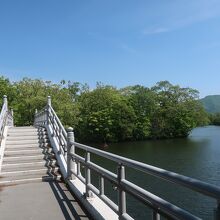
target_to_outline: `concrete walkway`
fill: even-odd
[[[5,220],[10,220],[14,219],[19,220],[61,220],[65,219],[66,220],[74,219],[78,220],[80,219],[85,220],[89,219],[85,214],[75,199],[68,190],[63,183],[56,181],[49,182],[44,182],[30,183],[0,187],[0,219]]]

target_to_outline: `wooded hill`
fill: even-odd
[[[212,95],[208,96],[204,97],[206,98],[201,99],[201,103],[202,103],[206,111],[210,113],[220,113],[220,95]]]

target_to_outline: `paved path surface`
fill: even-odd
[[[19,220],[63,220],[63,219],[67,220],[74,219],[78,220],[80,219],[85,220],[89,219],[85,214],[78,204],[75,199],[70,193],[67,189],[64,184],[56,181],[50,182],[43,182],[31,183],[16,185],[0,187],[0,220],[10,220],[14,219]]]

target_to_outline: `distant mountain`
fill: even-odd
[[[209,95],[211,96],[207,96],[199,101],[203,102],[202,103],[204,107],[207,112],[212,113],[220,112],[220,95]]]

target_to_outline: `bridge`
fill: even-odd
[[[214,217],[215,220],[220,220],[220,187],[143,163],[123,157],[76,142],[74,136],[73,128],[70,127],[65,129],[53,108],[51,103],[51,99],[48,95],[47,104],[42,110],[35,112],[35,118],[32,126],[24,127],[18,127],[14,126],[13,117],[13,110],[8,108],[7,96],[4,96],[0,117],[0,219],[6,220],[13,219],[86,219],[132,220],[133,219],[127,210],[127,194],[151,209],[153,220],[166,219],[189,220],[197,220],[201,218],[163,199],[132,182],[126,178],[126,169],[132,169],[142,173],[142,175],[150,175],[160,179],[162,181],[169,182],[192,190],[212,198],[216,200],[216,207],[213,207]],[[115,164],[115,172],[96,163],[92,160],[93,154]],[[115,202],[108,197],[105,192],[105,187],[107,182],[111,183],[117,193],[117,202]],[[98,186],[92,182],[92,178],[98,178],[99,183]]]

